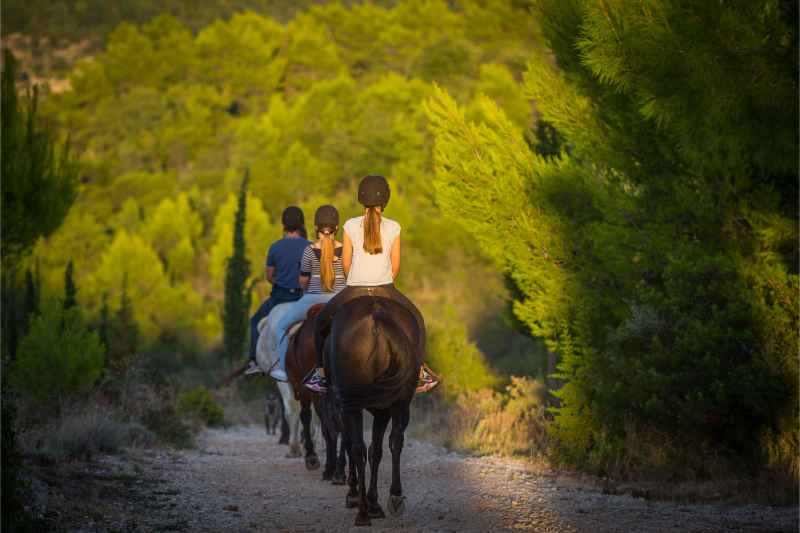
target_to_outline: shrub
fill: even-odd
[[[525,377],[513,377],[503,393],[487,389],[461,393],[454,403],[448,402],[437,405],[428,405],[436,402],[428,398],[415,400],[415,431],[441,441],[446,446],[461,450],[508,455],[518,455],[542,457],[547,450],[548,444],[545,414],[545,387],[540,381]]]
[[[30,451],[37,455],[53,460],[78,457],[87,458],[98,453],[118,453],[124,446],[139,445],[151,445],[155,440],[155,436],[140,424],[118,421],[111,415],[96,409],[67,415],[53,426],[37,431],[26,439],[30,443],[33,439],[36,443],[34,449]]]
[[[28,334],[21,342],[17,359],[12,371],[12,383],[16,389],[29,395],[39,402],[50,405],[54,401],[62,404],[67,397],[88,391],[96,381],[102,371],[104,359],[104,351],[97,334],[89,330],[85,325],[77,308],[63,310],[61,305],[52,303],[45,306],[40,317],[35,318]]]
[[[217,404],[210,391],[203,387],[198,387],[190,391],[182,394],[179,401],[179,412],[189,415],[202,421],[209,426],[222,425],[224,418],[224,411],[222,407]]]

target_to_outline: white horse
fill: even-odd
[[[270,311],[269,315],[260,321],[258,325],[259,337],[256,352],[256,361],[261,369],[268,374],[278,360],[279,356],[278,349],[277,326],[290,308],[290,304],[278,304]],[[289,450],[287,457],[302,457],[300,423],[300,417],[301,405],[295,398],[292,386],[287,382],[277,382],[278,389],[284,406],[284,412],[289,428]]]

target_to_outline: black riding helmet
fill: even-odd
[[[387,181],[383,176],[377,175],[368,175],[359,183],[358,198],[359,202],[366,207],[379,206],[385,208],[388,203],[390,195],[390,189]]]
[[[303,211],[298,206],[289,206],[283,211],[282,218],[282,224],[287,231],[297,231],[304,227],[305,223]]]
[[[339,214],[337,209],[331,205],[323,205],[318,208],[315,214],[314,223],[318,230],[322,231],[324,229],[332,230],[333,233],[337,230],[339,223]]]

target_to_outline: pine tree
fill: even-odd
[[[76,300],[77,289],[74,282],[73,273],[74,269],[72,260],[70,260],[65,270],[65,296],[63,304],[63,308],[66,310],[77,306],[77,298]]]
[[[226,270],[223,318],[224,345],[225,355],[232,361],[241,357],[247,336],[247,314],[249,306],[249,292],[246,285],[250,270],[250,266],[245,254],[245,242],[244,233],[246,214],[246,196],[250,170],[246,170],[240,189],[233,234],[233,254],[228,261]]]
[[[529,63],[523,85],[543,118],[564,138],[561,158],[532,153],[501,111],[484,101],[485,124],[473,124],[451,98],[440,91],[426,106],[435,138],[437,202],[473,233],[484,252],[511,276],[523,295],[513,303],[516,316],[561,355],[558,377],[566,382],[556,414],[556,433],[568,459],[601,468],[623,463],[647,469],[640,456],[626,456],[625,439],[635,431],[643,446],[664,447],[664,434],[681,440],[682,448],[723,450],[734,463],[746,459],[791,469],[798,452],[798,341],[797,120],[797,5],[769,0],[741,3],[649,1],[588,3],[577,0],[535,0],[533,8],[554,55],[539,53]],[[703,472],[706,456],[661,448],[674,465]]]

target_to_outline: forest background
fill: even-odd
[[[279,216],[285,205],[300,204],[310,221],[317,206],[332,202],[346,219],[359,213],[354,188],[364,174],[387,175],[394,191],[387,213],[404,227],[404,263],[399,285],[421,308],[431,331],[430,364],[447,378],[438,400],[449,414],[447,442],[484,451],[546,455],[550,461],[606,475],[688,479],[761,475],[795,495],[798,471],[797,9],[794,3],[764,0],[736,6],[719,3],[525,1],[289,2],[13,2],[3,3],[3,44],[16,52],[23,72],[16,85],[45,81],[37,113],[77,155],[80,179],[74,203],[58,229],[37,241],[4,276],[4,297],[16,314],[4,313],[4,355],[14,322],[16,365],[39,370],[16,372],[21,405],[55,401],[38,392],[54,390],[43,376],[51,349],[28,339],[64,321],[65,299],[103,342],[97,374],[69,398],[110,398],[125,419],[162,433],[166,396],[177,419],[181,404],[214,402],[205,392],[233,362],[221,354],[224,285],[242,176],[249,170],[245,236],[252,310],[269,294],[262,267],[267,246],[281,235]],[[23,425],[53,423],[32,416],[23,412]]]

